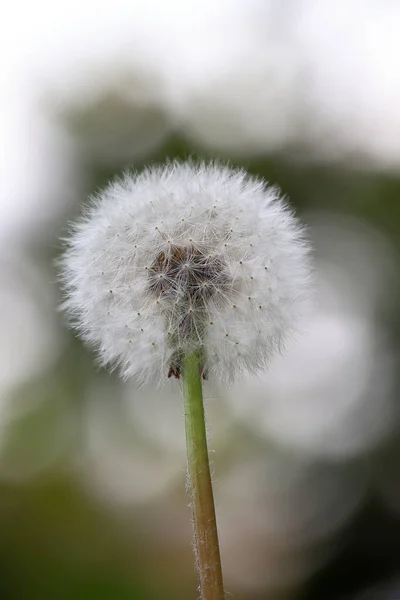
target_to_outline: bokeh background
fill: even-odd
[[[67,329],[59,309],[60,293],[55,264],[70,222],[83,208],[89,196],[128,166],[136,169],[174,157],[220,158],[280,185],[308,227],[315,254],[316,308],[304,324],[302,337],[263,374],[231,389],[207,390],[207,408],[221,546],[227,596],[241,600],[394,600],[400,597],[400,362],[400,3],[395,0],[181,0],[47,1],[5,3],[0,26],[0,137],[1,141],[0,206],[0,594],[1,600],[111,600],[196,599],[196,578],[192,562],[190,514],[185,489],[184,423],[178,385],[172,383],[161,393],[137,388],[95,368],[93,357]]]

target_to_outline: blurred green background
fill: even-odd
[[[352,2],[341,8],[325,2],[281,8],[279,2],[222,5],[170,2],[165,6],[153,1],[147,9],[139,3],[103,7],[88,2],[79,21],[79,6],[51,8],[43,2],[20,23],[12,7],[5,28],[3,76],[15,72],[3,101],[5,150],[0,231],[0,598],[6,600],[85,599],[114,600],[197,597],[191,545],[190,513],[185,488],[184,424],[178,384],[169,383],[165,391],[140,390],[97,368],[92,354],[67,329],[59,307],[61,298],[56,266],[70,222],[81,212],[89,196],[128,167],[138,168],[176,158],[221,159],[279,185],[307,227],[314,250],[317,302],[299,341],[263,375],[233,388],[205,391],[226,592],[239,600],[393,600],[400,597],[400,439],[399,435],[400,277],[400,131],[393,95],[400,83],[400,71],[392,63],[400,52],[390,24],[400,22],[400,8]],[[375,66],[390,62],[391,77],[373,78]],[[371,32],[382,35],[368,51],[364,51]],[[307,44],[321,30],[313,47],[300,42],[299,22]],[[31,38],[21,45],[33,17]],[[341,46],[340,57],[326,51]]]

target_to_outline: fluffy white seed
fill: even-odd
[[[179,377],[182,357],[185,352],[199,351],[202,358],[204,376],[228,381],[247,371],[253,372],[266,365],[275,351],[281,351],[289,335],[295,331],[297,320],[307,306],[309,275],[308,247],[299,224],[288,207],[279,197],[279,190],[249,176],[244,172],[215,164],[173,163],[162,168],[150,168],[139,174],[127,173],[122,180],[112,183],[92,201],[92,205],[74,228],[61,266],[67,299],[64,304],[73,324],[85,340],[97,349],[102,364],[119,367],[124,377],[134,377],[140,384],[151,379],[161,382],[171,375]]]

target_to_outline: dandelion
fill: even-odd
[[[184,393],[189,476],[194,516],[195,541],[201,596],[205,600],[224,598],[204,422],[201,378],[229,382],[248,372],[254,372],[268,364],[274,353],[283,349],[307,303],[309,274],[308,247],[298,222],[280,196],[279,190],[249,176],[245,172],[214,164],[174,163],[163,168],[151,168],[140,174],[127,174],[96,197],[82,220],[75,226],[63,262],[63,278],[67,297],[64,306],[84,340],[97,349],[101,363],[119,369],[125,378],[134,378],[139,384],[152,380],[159,384],[171,377],[181,379]]]
[[[76,226],[63,262],[63,272],[67,295],[65,306],[81,336],[98,350],[101,362],[121,369],[124,378],[134,377],[140,384],[151,380],[161,383],[167,374],[179,376],[184,355],[194,352],[201,353],[204,377],[220,381],[235,380],[247,371],[254,372],[266,365],[273,354],[283,348],[288,337],[294,330],[307,298],[308,264],[308,249],[297,221],[280,198],[277,187],[266,187],[262,181],[248,177],[245,172],[215,165],[173,164],[164,168],[149,169],[138,175],[127,174],[96,197],[83,219]]]

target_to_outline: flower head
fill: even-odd
[[[204,375],[230,381],[243,371],[253,372],[266,365],[275,350],[281,350],[307,303],[309,271],[308,248],[302,234],[302,229],[288,207],[280,198],[278,189],[248,176],[246,172],[214,164],[173,163],[163,168],[151,168],[139,174],[126,174],[122,180],[110,184],[93,202],[83,219],[76,225],[63,260],[63,276],[67,297],[64,306],[83,338],[97,349],[102,363],[118,366],[125,377],[133,377],[141,383],[151,379],[161,380],[172,375],[179,377],[183,354],[196,351],[200,354]]]

